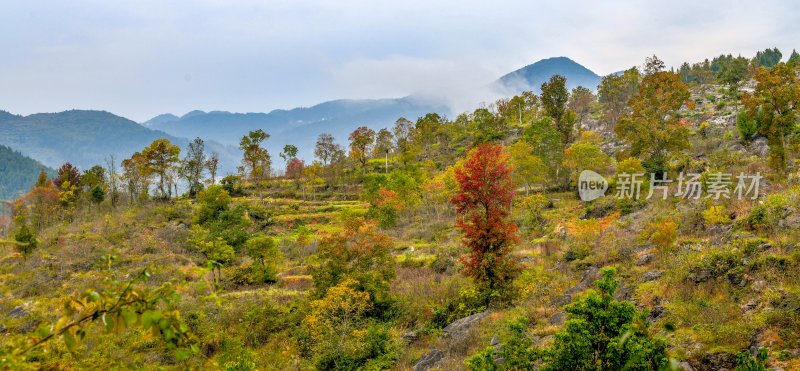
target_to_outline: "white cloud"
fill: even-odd
[[[497,2],[461,1],[432,1],[378,2],[365,0],[336,2],[303,0],[298,1],[214,0],[149,1],[51,0],[41,1],[13,0],[4,2],[0,22],[0,109],[23,113],[79,108],[105,109],[140,120],[165,112],[181,113],[195,108],[240,111],[259,111],[313,104],[327,99],[399,96],[418,92],[449,95],[459,108],[484,99],[486,83],[505,73],[546,57],[566,55],[602,75],[641,63],[646,56],[654,53],[673,66],[725,53],[751,55],[762,48],[777,46],[787,55],[800,37],[800,11],[792,1],[681,1],[665,3],[638,1],[615,2],[577,1],[564,2],[516,1]]]

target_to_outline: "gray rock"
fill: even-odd
[[[653,254],[644,254],[638,259],[637,260],[635,263],[637,266],[641,266],[647,264],[653,260],[654,256]]]
[[[649,312],[648,317],[648,321],[652,323],[659,319],[665,312],[665,311],[664,307],[660,306],[656,306]]]
[[[488,316],[489,312],[487,310],[483,312],[477,313],[457,320],[443,328],[443,332],[448,336],[455,336],[460,335],[466,332],[475,326],[475,324],[487,316]]]
[[[679,365],[680,370],[687,371],[694,371],[694,369],[689,362],[683,361],[684,362],[680,362]]]
[[[695,269],[688,275],[688,279],[695,283],[699,283],[704,282],[711,278],[712,278],[712,273],[709,269],[703,268],[701,269]]]
[[[14,308],[7,315],[11,318],[20,318],[26,316],[29,312],[22,306],[18,306]]]
[[[651,272],[646,272],[643,277],[646,282],[655,280],[661,277],[664,273],[660,271],[649,271]]]
[[[402,335],[402,339],[407,341],[412,342],[418,339],[418,337],[416,333],[412,331],[408,331]]]
[[[554,306],[559,306],[559,307],[570,303],[571,301],[571,295],[567,294],[564,294],[552,300],[551,304]]]
[[[444,353],[437,349],[431,349],[431,351],[423,356],[414,364],[413,369],[415,371],[424,371],[429,369],[444,358]]]
[[[726,353],[706,353],[704,357],[702,358],[700,367],[698,367],[702,369],[717,370],[732,370],[737,366],[736,358],[736,354]]]
[[[492,346],[498,345],[500,342],[497,336],[493,336],[490,341],[489,345]]]
[[[592,266],[585,270],[582,279],[580,283],[572,288],[566,291],[566,294],[571,295],[582,291],[592,286],[595,280],[599,278],[600,272],[598,267]]]
[[[752,141],[750,147],[754,154],[758,155],[760,157],[765,157],[769,155],[770,151],[768,143],[767,138],[763,137],[759,137]]]
[[[554,325],[558,325],[564,322],[565,318],[565,313],[563,312],[559,312],[555,314],[548,320],[549,324]]]

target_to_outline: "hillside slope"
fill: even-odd
[[[37,161],[28,157],[13,149],[0,144],[0,200],[8,200],[13,199],[28,191],[36,181],[41,170],[45,170],[51,177],[54,173],[54,171]]]

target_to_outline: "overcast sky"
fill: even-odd
[[[59,111],[74,108],[107,110],[141,122],[165,111],[180,115],[192,109],[256,112],[310,105],[335,98],[370,98],[395,97],[417,92],[445,92],[462,95],[508,72],[547,57],[566,55],[601,75],[641,64],[645,56],[655,53],[671,66],[724,53],[751,56],[758,50],[777,45],[787,56],[800,40],[800,7],[792,1],[619,1],[615,6],[606,1],[568,2],[431,0],[381,1],[256,1],[214,0],[174,1],[4,0],[0,5],[0,109],[22,114]]]

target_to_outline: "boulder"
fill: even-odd
[[[653,260],[654,256],[653,254],[644,254],[638,259],[637,260],[635,263],[637,266],[641,266],[647,264]]]
[[[449,337],[455,337],[460,336],[464,334],[475,326],[479,321],[488,316],[489,312],[486,311],[478,313],[456,320],[442,329],[445,335]]]
[[[732,370],[736,367],[737,363],[737,359],[735,354],[727,353],[706,353],[702,359],[701,358],[701,363],[698,368],[705,370]]]
[[[565,312],[561,311],[552,316],[549,320],[549,324],[554,325],[558,325],[564,322],[565,318]]]
[[[412,331],[408,331],[401,336],[402,339],[409,342],[412,342],[418,339],[418,337],[416,333]]]
[[[427,370],[436,365],[440,361],[444,358],[444,353],[437,349],[431,349],[431,351],[423,356],[414,364],[413,369],[415,371],[423,371]]]
[[[750,145],[751,151],[755,154],[760,157],[766,157],[769,155],[770,151],[767,138],[763,137],[758,137],[752,141]]]
[[[659,319],[665,312],[665,308],[661,306],[654,306],[648,315],[648,321],[652,323]]]
[[[652,281],[657,279],[661,277],[664,273],[660,271],[649,271],[651,272],[646,272],[643,277],[644,277],[645,282]]]
[[[26,316],[29,312],[22,306],[18,306],[14,308],[8,313],[8,317],[13,318],[20,318]]]

